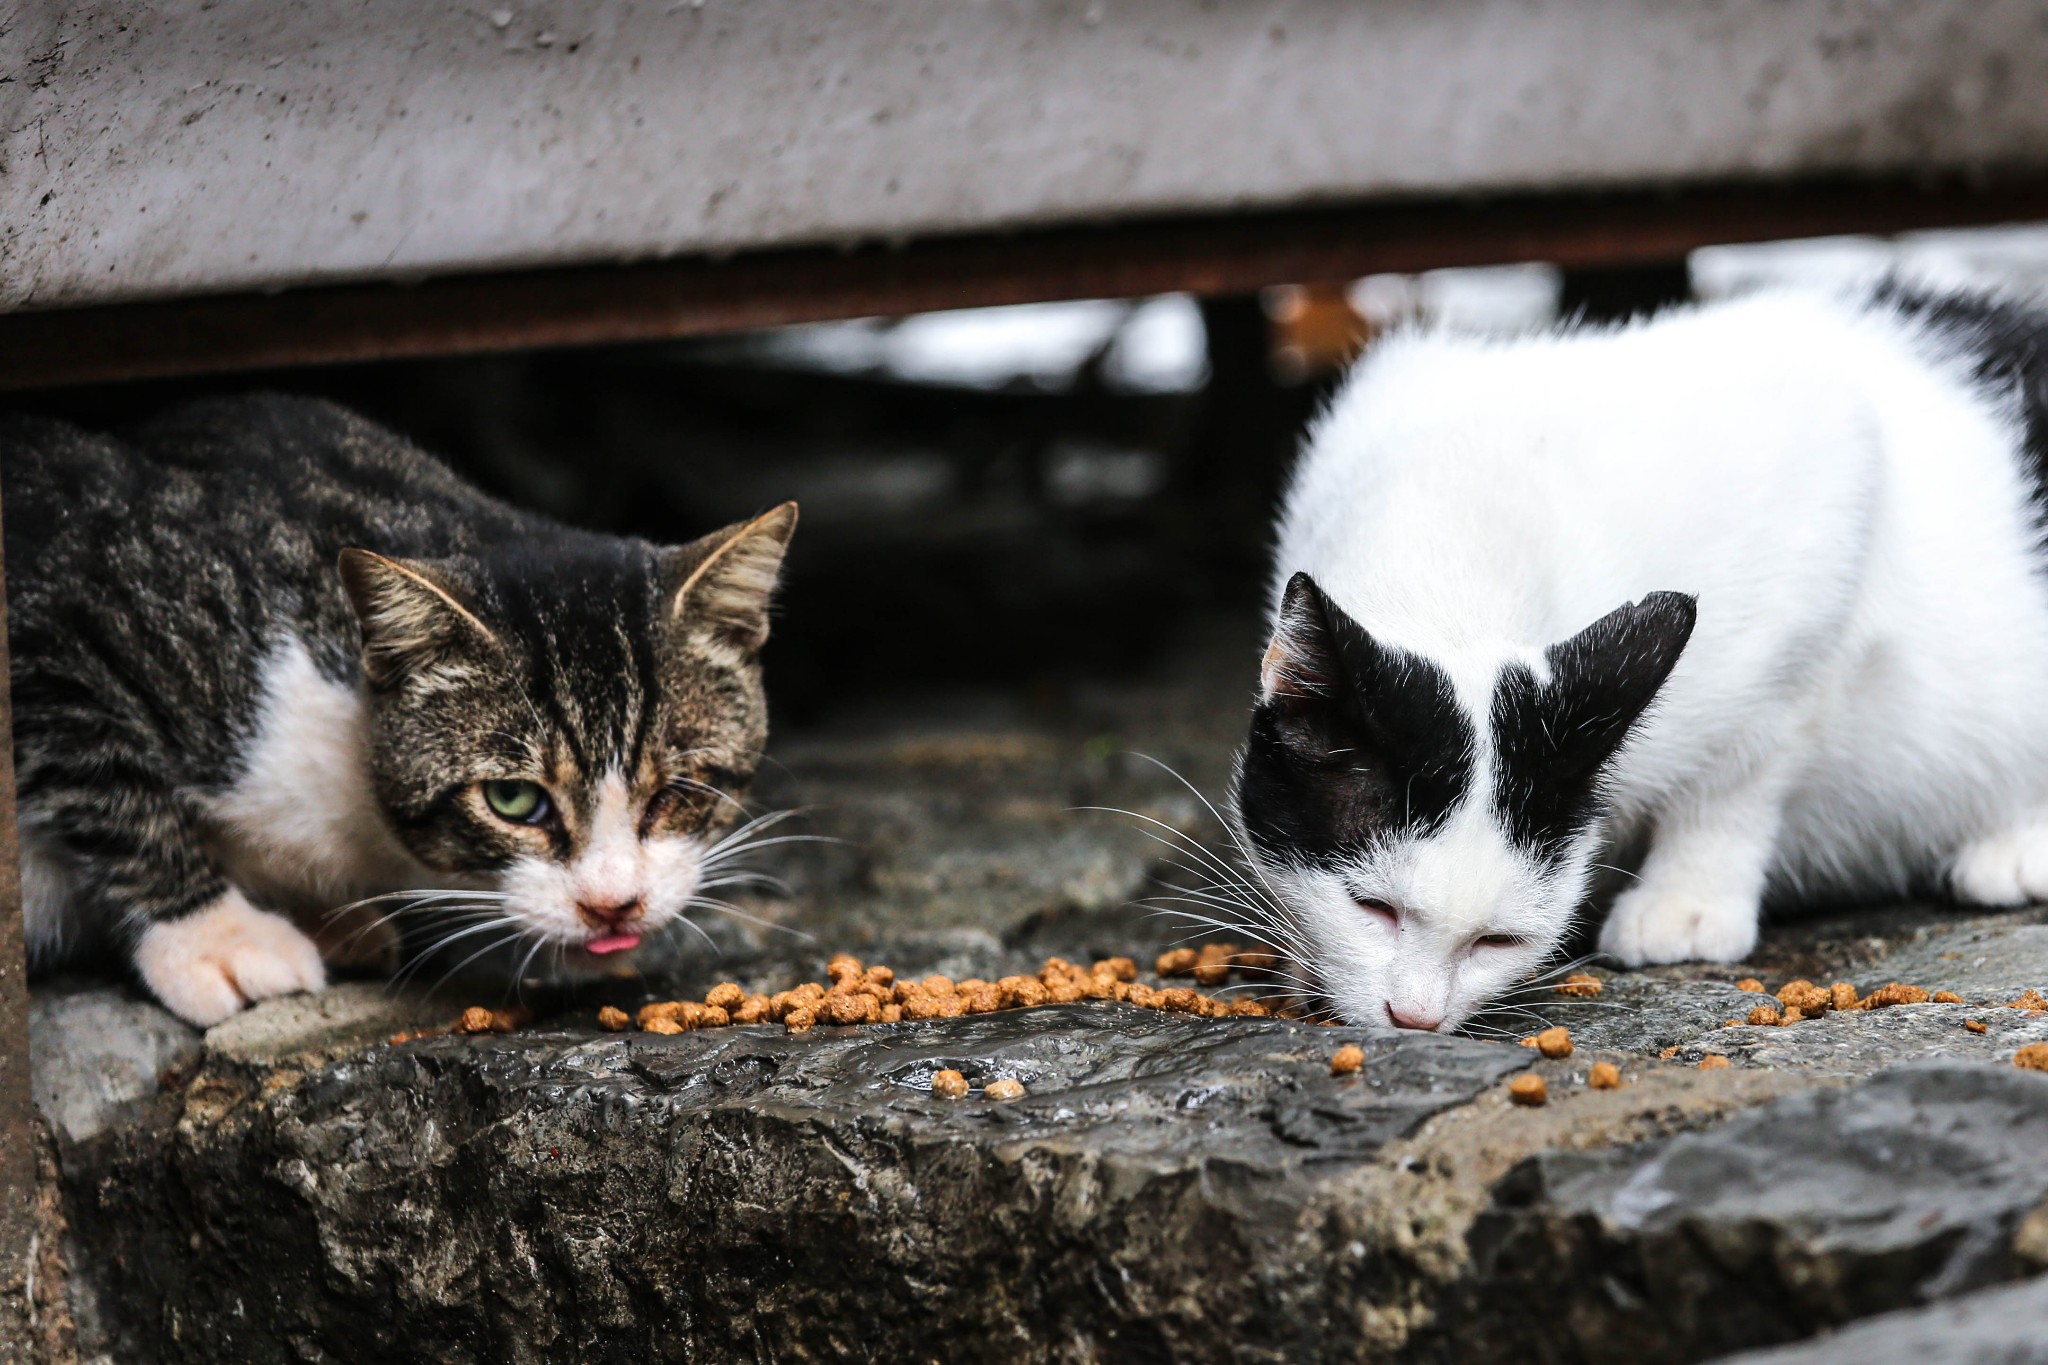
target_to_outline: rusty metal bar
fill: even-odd
[[[1661,192],[1374,204],[919,241],[903,247],[759,252],[729,258],[448,277],[414,285],[376,284],[0,315],[0,389],[25,390],[91,382],[321,363],[656,340],[787,323],[1067,298],[1133,296],[1174,291],[1220,296],[1275,284],[1347,279],[1370,273],[1533,260],[1576,266],[1675,260],[1698,246],[1732,242],[2048,219],[2048,178],[1982,184],[1857,181],[1778,186],[1734,185]]]

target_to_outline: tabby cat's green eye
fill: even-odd
[[[538,783],[519,780],[491,780],[481,784],[486,803],[495,814],[506,820],[523,823],[536,823],[546,816],[549,806],[547,795]]]

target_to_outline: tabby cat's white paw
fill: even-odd
[[[200,1028],[210,1027],[257,1000],[299,991],[319,990],[326,984],[324,966],[315,943],[286,918],[254,908],[238,891],[231,890],[208,907],[179,919],[155,924],[143,933],[136,951],[136,965],[146,985],[168,1009]]]
[[[2003,906],[2048,900],[2048,827],[2035,825],[1981,839],[1961,848],[1948,871],[1950,887],[1957,899],[1969,904]]]
[[[1630,966],[1687,961],[1736,962],[1752,952],[1758,937],[1758,903],[1742,897],[1635,888],[1618,897],[1601,934],[1600,948]]]

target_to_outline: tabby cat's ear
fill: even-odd
[[[386,688],[423,676],[455,676],[462,658],[496,642],[496,636],[457,596],[451,571],[430,561],[392,559],[351,547],[340,552],[339,571],[362,632],[364,674],[373,687]]]
[[[748,522],[728,527],[681,547],[663,553],[662,582],[669,592],[668,618],[672,626],[688,631],[704,630],[750,654],[764,646],[769,634],[768,610],[783,558],[798,521],[797,503],[787,502]]]

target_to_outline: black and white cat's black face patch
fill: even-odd
[[[1267,654],[1260,702],[1254,711],[1238,787],[1239,812],[1252,843],[1271,859],[1328,863],[1370,844],[1438,829],[1471,790],[1479,740],[1443,669],[1421,656],[1379,644],[1303,574],[1290,585],[1279,628]]]

